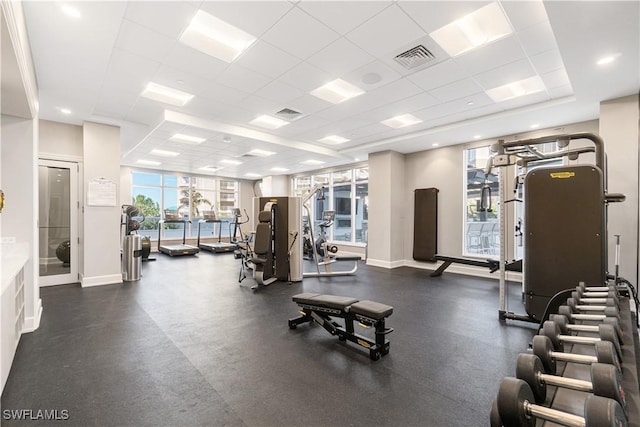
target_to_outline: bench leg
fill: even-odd
[[[441,276],[444,271],[451,265],[451,261],[444,261],[437,269],[430,274],[430,277],[436,277]]]

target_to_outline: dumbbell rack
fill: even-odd
[[[632,320],[629,300],[625,298],[620,298],[620,325],[624,335],[624,342],[622,346],[622,359],[621,363],[622,377],[622,385],[625,392],[628,414],[628,424],[632,427],[640,427],[640,395],[639,374],[636,353],[640,347],[638,333]],[[547,394],[547,400],[544,405],[550,408],[580,416],[584,416],[584,409],[585,393],[564,388],[558,388],[548,385]],[[556,375],[587,381],[591,381],[591,370],[589,365],[585,365],[573,363],[557,362]],[[576,354],[595,355],[594,347],[590,345],[578,344],[565,344],[564,351]],[[562,425],[547,421],[537,420],[536,427],[554,427]],[[581,332],[576,335],[597,337],[596,333]],[[585,324],[597,324],[588,322],[581,322]]]

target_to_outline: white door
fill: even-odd
[[[78,197],[77,186],[78,164],[69,162],[45,160],[39,160],[39,272],[39,280],[40,286],[50,286],[78,282]]]

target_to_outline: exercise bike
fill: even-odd
[[[320,232],[315,242],[315,246],[317,255],[322,258],[324,263],[330,261],[330,254],[334,254],[338,252],[338,246],[328,243],[326,237],[326,230],[331,227],[334,223],[335,219],[335,211],[324,211],[322,221],[318,226],[320,227]]]

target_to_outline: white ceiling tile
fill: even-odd
[[[560,69],[558,70],[552,71],[548,73],[542,74],[541,77],[547,89],[563,86],[571,84],[570,83],[569,77],[564,69]]]
[[[499,68],[493,69],[473,76],[480,86],[486,90],[531,77],[536,75],[535,71],[528,60],[524,59],[503,66]]]
[[[125,50],[137,55],[159,62],[163,61],[169,53],[173,45],[177,43],[176,39],[169,37],[128,20],[123,20],[123,22],[115,44],[115,47]]]
[[[307,114],[312,114],[327,108],[331,106],[324,101],[314,96],[307,93],[299,98],[289,101],[288,104],[291,108],[297,111],[301,111]]]
[[[215,80],[223,71],[229,67],[228,63],[212,57],[189,47],[181,43],[175,43],[168,56],[165,60],[165,65],[196,75],[209,80]]]
[[[241,105],[242,100],[248,96],[248,93],[243,91],[219,84],[211,82],[204,82],[198,90],[198,96],[223,103],[233,105]]]
[[[345,74],[375,60],[376,59],[363,50],[356,46],[348,40],[344,38],[340,38],[319,52],[307,59],[307,62],[332,74],[337,77],[341,77]]]
[[[369,53],[380,58],[392,57],[402,52],[401,48],[414,40],[420,39],[426,35],[424,31],[408,16],[396,5],[392,5],[345,36],[350,40]]]
[[[255,113],[256,116],[264,114],[273,114],[278,111],[283,107],[281,102],[268,99],[255,95],[250,95],[242,100],[241,104],[243,108],[251,112]]]
[[[469,73],[454,61],[450,59],[406,77],[426,91],[469,77]]]
[[[308,2],[300,2],[298,6],[302,9],[340,34],[345,34],[369,19],[393,3],[386,1],[341,1],[337,2],[321,1],[310,1]]]
[[[344,79],[366,91],[371,91],[395,81],[401,78],[401,75],[387,65],[380,61],[374,61],[346,75]],[[376,77],[380,81],[368,80],[372,77]]]
[[[279,78],[279,81],[297,88],[305,92],[309,92],[329,82],[334,79],[330,74],[314,66],[305,62],[302,62]]]
[[[517,32],[531,26],[549,20],[542,0],[522,0],[520,1],[501,1],[502,8],[506,13],[513,27]]]
[[[556,41],[550,24],[547,20],[543,22],[519,32],[517,35],[527,55],[532,56],[553,49],[557,49]]]
[[[425,32],[429,33],[486,5],[490,1],[415,1],[413,0],[405,1],[400,0],[397,4],[423,28]]]
[[[114,49],[106,75],[105,85],[112,87],[120,85],[127,90],[135,91],[135,88],[139,88],[139,92],[142,92],[147,83],[152,80],[156,72],[160,66],[159,62],[153,61],[120,49]]]
[[[515,98],[503,102],[497,103],[503,110],[507,110],[522,107],[529,105],[543,102],[549,100],[550,98],[546,91],[536,93]]]
[[[365,113],[372,121],[379,121],[400,115],[424,109],[439,103],[438,99],[427,93],[420,93],[420,94],[403,99],[394,103],[391,103]]]
[[[178,38],[182,32],[189,24],[197,9],[195,5],[184,2],[176,1],[146,2],[148,1],[129,1],[127,7],[125,17],[129,20],[137,23],[174,39]]]
[[[547,51],[530,57],[531,62],[535,69],[538,74],[542,74],[559,69],[564,68],[563,60],[558,50],[554,49],[554,50]]]
[[[549,89],[548,90],[549,95],[553,98],[558,98],[572,95],[574,94],[572,86],[569,84],[561,86],[560,86]]]
[[[254,93],[257,95],[281,103],[286,103],[291,100],[298,98],[304,95],[304,92],[292,86],[277,81],[273,81]]]
[[[231,64],[216,80],[217,83],[236,89],[247,92],[252,93],[265,86],[271,79],[263,75],[250,70],[236,64]]]
[[[468,98],[473,95],[484,91],[476,82],[471,79],[465,79],[428,91],[431,95],[442,102],[447,102],[463,98]]]
[[[338,34],[306,13],[297,8],[294,8],[286,14],[283,18],[264,34],[263,40],[285,51],[302,59],[308,58],[338,38]]]
[[[525,54],[517,38],[512,35],[485,46],[460,55],[454,58],[455,62],[468,72],[473,75],[511,63],[525,58]]]
[[[132,122],[150,124],[160,122],[165,107],[163,104],[144,98],[139,98],[134,107],[128,113],[125,119]]]
[[[323,126],[327,125],[329,121],[318,116],[311,115],[306,117],[303,117],[279,129],[280,130],[279,134],[285,136],[294,136],[302,134],[312,129]]]
[[[290,9],[294,7],[290,2],[284,1],[203,1],[201,5],[201,9],[257,37],[259,37],[287,13]]]
[[[281,50],[261,40],[259,40],[253,45],[235,61],[235,63],[248,69],[270,77],[275,78],[290,70],[302,61],[300,59]]]

